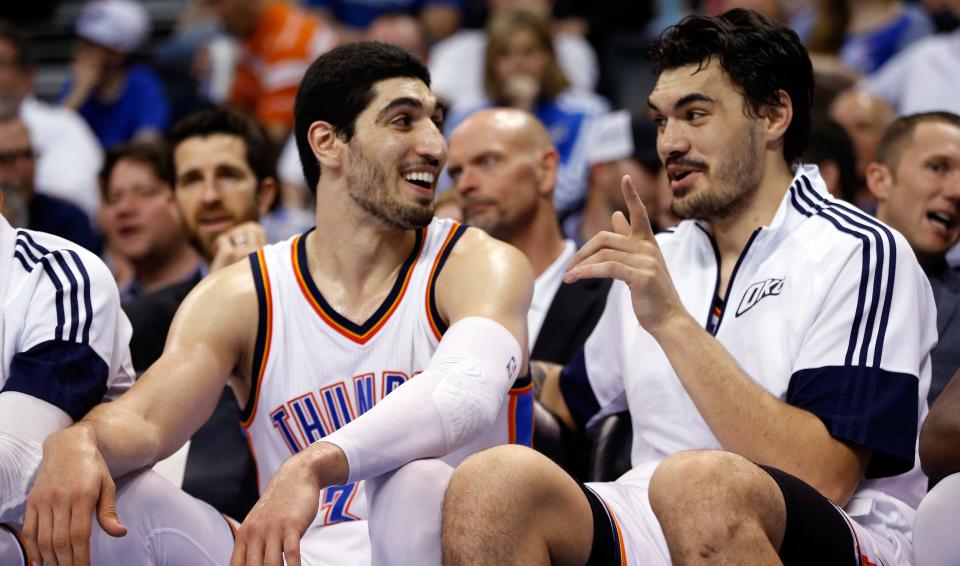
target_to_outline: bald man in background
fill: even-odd
[[[597,280],[587,284],[562,285],[561,278],[575,254],[575,242],[564,239],[556,219],[553,196],[560,156],[543,124],[529,112],[509,108],[493,108],[472,114],[449,137],[448,171],[461,202],[464,221],[521,250],[532,263],[536,278],[533,298],[528,316],[529,342],[532,359],[565,364],[580,348],[601,314],[610,284],[608,280]]]
[[[581,348],[602,314],[611,280],[605,279],[585,280],[567,285],[560,280],[576,252],[574,241],[563,239],[553,202],[559,155],[546,129],[538,119],[528,112],[510,108],[492,108],[472,114],[449,137],[447,169],[461,207],[463,221],[521,250],[532,263],[535,276],[534,292],[527,318],[532,377],[536,384],[545,377],[550,363],[566,364]],[[588,473],[586,456],[589,452],[582,437],[567,429],[544,408],[536,403],[536,448],[576,477]],[[535,395],[539,395],[539,385],[535,385]]]

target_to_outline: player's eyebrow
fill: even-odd
[[[384,121],[389,114],[398,108],[404,107],[408,107],[415,110],[423,110],[425,105],[419,100],[412,97],[400,97],[393,100],[389,103],[377,114],[377,122]]]
[[[677,100],[672,108],[675,110],[696,102],[703,102],[712,104],[716,101],[707,95],[700,93],[692,93],[684,96]],[[647,106],[657,113],[662,111],[653,103],[651,99],[647,99]]]

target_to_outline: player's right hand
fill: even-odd
[[[58,566],[86,566],[90,564],[90,545],[93,511],[103,530],[112,536],[123,536],[127,532],[116,514],[115,501],[116,488],[106,464],[98,450],[91,430],[83,425],[75,425],[50,436],[44,443],[43,458],[28,498],[23,528],[24,541],[31,564],[42,564]]]
[[[210,263],[209,269],[211,273],[219,270],[245,258],[250,254],[267,244],[266,232],[262,226],[256,222],[248,221],[233,227],[218,236],[213,242],[213,257]]]

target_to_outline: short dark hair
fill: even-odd
[[[13,47],[15,53],[13,62],[23,70],[32,69],[34,66],[34,58],[30,40],[28,36],[24,31],[10,23],[5,21],[0,21],[0,40],[4,40],[10,43]]]
[[[277,179],[276,166],[277,157],[275,148],[263,126],[253,118],[232,109],[217,107],[199,111],[187,116],[173,126],[168,135],[169,146],[171,155],[180,143],[191,137],[205,137],[216,134],[236,135],[244,141],[246,149],[246,160],[257,180],[259,190],[259,183],[268,178]]]
[[[166,143],[157,141],[142,141],[115,145],[106,151],[103,165],[99,174],[101,195],[105,200],[108,194],[108,184],[113,170],[121,160],[130,160],[150,167],[156,177],[173,188],[175,181],[175,176],[171,157]]]
[[[838,170],[841,198],[853,204],[859,181],[856,165],[856,155],[853,143],[846,131],[834,121],[821,116],[813,120],[809,146],[804,150],[803,157],[804,162],[819,165],[827,161],[835,161]]]
[[[794,31],[751,10],[733,9],[717,17],[703,16],[689,16],[663,32],[648,52],[658,77],[665,70],[696,64],[702,69],[715,58],[745,99],[748,116],[757,117],[763,106],[780,106],[779,91],[785,91],[792,99],[793,117],[784,137],[783,157],[790,165],[798,162],[809,137],[814,80],[812,66],[807,51]]]
[[[900,117],[893,121],[884,132],[878,145],[876,155],[876,161],[888,167],[895,176],[903,152],[910,141],[916,128],[922,123],[929,122],[940,122],[960,128],[960,116],[946,111],[934,111],[914,114]]]
[[[398,47],[380,42],[357,42],[340,46],[322,55],[312,63],[307,70],[297,93],[294,112],[295,118],[295,138],[307,186],[314,193],[321,174],[319,165],[309,145],[307,138],[309,128],[315,121],[325,121],[332,125],[336,134],[349,142],[353,137],[356,118],[370,103],[374,97],[373,87],[379,81],[394,78],[420,79],[425,85],[430,86],[430,75],[425,65],[413,55]]]

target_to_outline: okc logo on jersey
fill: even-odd
[[[771,278],[766,280],[751,284],[744,294],[739,305],[735,316],[738,317],[746,312],[756,305],[759,301],[766,297],[781,294],[784,282],[784,278]]]
[[[340,381],[315,391],[311,391],[287,401],[270,412],[270,419],[275,430],[291,453],[295,454],[348,423],[371,408],[378,401],[404,383],[409,377],[402,371],[383,371],[377,380],[374,372],[354,376],[350,381]]]

